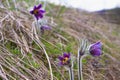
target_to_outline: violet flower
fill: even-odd
[[[40,29],[44,31],[45,30],[51,30],[51,27],[47,25],[43,25],[43,27],[42,25]]]
[[[70,57],[70,53],[64,53],[63,56],[59,56],[58,59],[60,60],[59,65],[62,66],[66,66],[66,65],[70,66],[70,62],[71,58]]]
[[[91,55],[94,56],[100,56],[102,53],[102,46],[101,42],[97,42],[91,45],[89,50]]]
[[[42,4],[37,5],[39,6],[34,6],[33,10],[30,11],[30,13],[34,15],[38,21],[40,18],[43,18],[43,15],[45,12],[46,11],[41,9],[42,5]]]
[[[40,29],[43,34],[45,30],[51,30],[51,27],[47,25],[42,25],[40,28]]]

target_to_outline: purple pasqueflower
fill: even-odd
[[[45,30],[50,30],[52,28],[50,26],[46,25],[42,25],[40,29],[44,31]]]
[[[39,18],[43,18],[43,15],[45,12],[46,11],[41,9],[42,5],[42,4],[37,5],[39,6],[34,6],[33,10],[32,10],[29,12],[35,16],[38,21]]]
[[[59,61],[60,59],[59,65],[61,66],[68,65],[69,67],[70,63],[70,59],[71,61],[70,57],[70,53],[63,53],[63,55],[58,57]]]
[[[100,56],[102,53],[102,46],[101,42],[97,42],[91,45],[89,50],[91,55],[94,56]]]
[[[51,27],[47,25],[42,25],[40,28],[40,29],[43,34],[45,30],[51,30]]]

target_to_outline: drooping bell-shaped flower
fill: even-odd
[[[95,43],[91,45],[90,44],[90,48],[89,51],[92,56],[100,56],[102,53],[102,46],[101,42],[97,42]]]

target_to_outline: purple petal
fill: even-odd
[[[58,63],[59,66],[63,66],[64,64],[61,62]]]
[[[102,54],[102,50],[100,49],[102,49],[102,45],[101,42],[97,42],[93,44],[92,44],[89,51],[90,51],[90,54],[94,56],[100,56]]]
[[[41,30],[50,30],[52,28],[49,26],[45,25],[41,27]]]
[[[97,42],[94,44],[97,48],[101,48],[102,46],[101,42]]]
[[[68,53],[64,53],[63,56],[63,57],[67,57],[70,58],[70,53],[66,54]]]
[[[37,7],[37,9],[40,9],[42,6],[42,4],[39,4]]]
[[[40,13],[38,14],[39,18],[43,18],[43,14]]]
[[[35,14],[34,13],[33,9],[32,11],[30,11],[31,14]]]
[[[103,52],[99,49],[95,49],[90,51],[91,55],[96,56],[100,56],[102,53]]]
[[[38,21],[39,17],[38,14],[37,16],[36,14],[35,16]]]
[[[39,15],[40,18],[44,18],[43,17],[42,13],[41,15]]]
[[[101,48],[102,46],[101,42],[96,42],[95,46],[96,44],[96,47]]]
[[[62,56],[59,56],[58,58],[61,62],[64,58]]]
[[[45,13],[45,10],[39,10],[41,14],[42,12],[42,14]]]
[[[36,8],[38,7],[34,6],[33,10],[38,9]]]
[[[92,44],[90,48],[90,50],[97,49],[101,49],[102,45],[101,42],[97,42],[93,44]]]
[[[43,15],[41,14],[36,14],[35,16],[38,21],[39,18],[43,18]]]

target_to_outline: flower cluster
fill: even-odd
[[[102,46],[101,42],[97,42],[95,43],[90,45],[89,52],[90,55],[95,56],[100,56],[102,53]],[[70,65],[70,62],[71,58],[70,53],[64,53],[63,55],[58,57],[59,61],[60,59],[59,65],[62,66]],[[82,56],[87,53],[84,53],[87,51],[84,51],[83,55],[80,56]]]
[[[83,40],[81,44],[80,43],[80,47],[78,51],[78,76],[79,80],[83,80],[82,75],[82,67],[81,69],[82,61],[83,57],[89,54],[89,55],[96,56],[100,56],[102,53],[102,43],[101,42],[97,42],[88,46],[88,44],[87,40]],[[31,14],[34,15],[38,24],[38,26],[43,34],[44,32],[44,30],[49,30],[52,28],[50,27],[47,25],[46,26],[47,22],[48,21],[44,21],[44,14],[46,11],[42,9],[42,4],[37,5],[39,6],[34,6],[33,10],[30,11]],[[69,69],[71,79],[69,80],[74,80],[72,68],[74,67],[72,67],[73,65],[73,61],[71,59],[71,54],[69,53],[64,52],[63,55],[58,57],[59,61],[59,66],[67,66]]]

